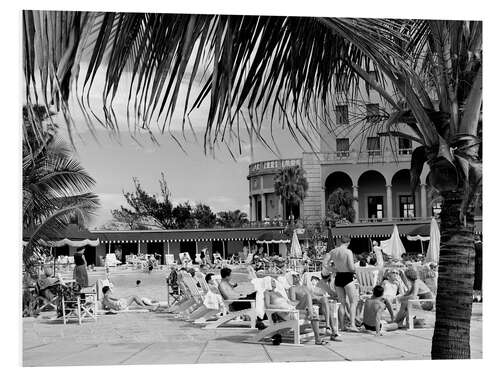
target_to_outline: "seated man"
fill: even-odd
[[[420,303],[423,310],[430,311],[434,308],[434,302],[428,300],[432,300],[435,298],[434,295],[429,288],[423,281],[418,278],[418,273],[413,269],[407,269],[403,275],[407,279],[411,286],[409,291],[403,296],[399,297],[401,305],[395,320],[401,327],[405,319],[407,320],[412,318],[408,316],[408,306],[409,300],[425,299],[429,301],[424,301]]]
[[[39,295],[45,298],[50,301],[53,301],[57,295],[57,286],[63,282],[60,278],[52,276],[52,271],[50,267],[44,267],[44,273],[40,277],[37,282],[37,286],[39,293]]]
[[[391,306],[383,296],[384,290],[382,286],[378,285],[373,288],[373,296],[364,302],[363,325],[366,330],[375,332],[378,335],[382,335],[382,331],[390,331],[398,329],[398,323],[393,323],[394,317]],[[387,306],[392,320],[389,322],[382,320],[382,313]]]
[[[313,293],[313,303],[317,302],[320,306],[320,313],[324,312],[325,317],[327,324],[326,329],[330,331],[332,341],[342,341],[339,339],[338,326],[338,315],[337,302],[338,298],[335,292],[331,286],[331,275],[325,276],[323,274],[321,280],[315,276],[311,277],[312,288],[311,292]]]
[[[320,338],[319,327],[319,310],[318,306],[313,304],[313,299],[312,294],[308,288],[300,284],[300,276],[297,274],[293,274],[293,284],[289,291],[290,295],[290,300],[297,310],[306,310],[307,318],[311,323],[312,328],[315,338],[315,345],[325,345],[328,343]]]
[[[221,280],[219,286],[219,290],[222,296],[226,300],[255,300],[256,296],[256,292],[246,295],[235,290],[236,285],[231,284],[231,276],[232,270],[228,268],[221,268]],[[239,311],[251,308],[251,303],[245,301],[243,302],[237,301],[230,303],[229,307],[231,311]]]
[[[277,289],[277,282],[275,279],[271,279],[271,289],[269,289],[264,292],[264,296],[265,306],[270,309],[289,310],[294,310],[295,308],[293,304],[288,300],[287,296],[282,295]],[[274,312],[272,316],[273,321],[283,321],[289,319],[288,313],[284,312]]]
[[[102,289],[103,296],[103,300],[102,302],[104,307],[114,311],[126,310],[134,301],[137,305],[152,311],[156,311],[160,305],[158,304],[154,304],[146,298],[142,298],[135,295],[130,296],[126,298],[121,298],[119,299],[112,296],[111,288],[108,286],[104,286]]]

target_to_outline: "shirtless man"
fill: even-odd
[[[345,328],[344,316],[345,312],[349,311],[350,323],[349,331],[359,332],[355,324],[356,312],[358,301],[358,294],[354,283],[355,275],[355,270],[353,253],[348,247],[350,239],[344,236],[341,239],[341,245],[326,254],[323,260],[322,278],[336,271],[334,285],[341,307],[339,311],[340,325],[341,330]]]
[[[338,321],[337,296],[331,285],[331,276],[319,278],[313,275],[311,282],[313,286],[312,291],[313,295],[320,296],[321,307],[325,313],[325,318],[327,322],[327,329],[330,329],[331,337],[331,341],[337,341],[341,342],[338,331]]]
[[[300,278],[298,274],[293,274],[293,284],[289,291],[290,295],[290,300],[297,310],[307,310],[308,320],[310,320],[313,331],[315,338],[315,345],[325,345],[328,343],[320,338],[319,329],[319,310],[317,306],[313,306],[313,298],[312,294],[308,288],[300,284]]]
[[[223,268],[220,273],[221,275],[221,281],[219,285],[219,290],[222,296],[226,300],[255,300],[256,296],[256,292],[246,295],[235,290],[236,285],[231,283],[231,269],[227,268]],[[229,307],[231,311],[239,311],[251,308],[251,303],[247,301],[235,301],[230,304]]]

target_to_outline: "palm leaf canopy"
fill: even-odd
[[[482,22],[385,19],[353,19],[222,15],[25,11],[23,15],[23,40],[26,104],[38,102],[63,112],[71,131],[72,125],[68,99],[73,91],[91,129],[96,122],[116,132],[120,128],[113,105],[118,93],[123,91],[127,97],[127,127],[152,131],[154,124],[163,131],[169,130],[176,109],[180,106],[183,132],[186,123],[190,125],[189,114],[206,103],[208,110],[204,141],[205,151],[216,143],[240,139],[240,130],[252,131],[269,148],[271,143],[262,137],[261,128],[264,116],[286,128],[299,144],[310,143],[321,127],[332,127],[331,115],[338,93],[347,87],[353,98],[359,90],[374,88],[394,111],[380,125],[385,134],[403,136],[421,143],[425,150],[415,162],[414,175],[426,159],[442,169],[451,166],[458,178],[477,186],[481,178],[478,156],[482,98]],[[100,69],[104,70],[101,111],[97,112],[89,99]],[[398,126],[405,123],[412,131],[401,132]],[[439,187],[440,181],[432,181]]]

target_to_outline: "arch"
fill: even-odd
[[[329,174],[325,181],[325,199],[327,200],[331,193],[338,188],[341,188],[345,190],[349,190],[352,193],[353,182],[351,178],[347,173],[340,171],[336,171]]]
[[[374,170],[367,170],[361,174],[358,180],[358,185],[359,217],[361,218],[373,220],[380,220],[385,217],[387,217],[388,212],[387,208],[386,183],[386,179],[382,173]]]
[[[396,217],[407,218],[418,217],[417,210],[421,216],[420,207],[421,203],[420,190],[418,187],[414,195],[411,189],[410,180],[410,169],[401,169],[394,174],[391,180],[393,216]]]
[[[381,173],[375,170],[368,170],[364,172],[363,172],[358,179],[358,187],[361,186],[361,183],[364,182],[371,180],[378,181],[382,181],[382,182],[385,187],[386,183],[386,179],[385,176]]]

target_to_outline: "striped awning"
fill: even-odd
[[[244,241],[257,240],[262,234],[272,231],[276,231],[277,228],[268,229],[262,228],[225,228],[221,229],[206,229],[166,230],[122,231],[93,231],[102,243],[144,243],[167,242],[187,242],[191,241],[200,242],[223,241],[225,240],[234,241]]]
[[[332,229],[332,233],[333,237],[347,236],[352,238],[390,237],[392,233],[394,224],[397,225],[400,236],[414,236],[418,235],[423,236],[428,236],[430,229],[430,221],[421,221],[407,222],[400,222],[396,223],[392,222],[372,223],[354,224],[338,226]],[[475,234],[482,234],[482,219],[476,219],[475,224]]]

